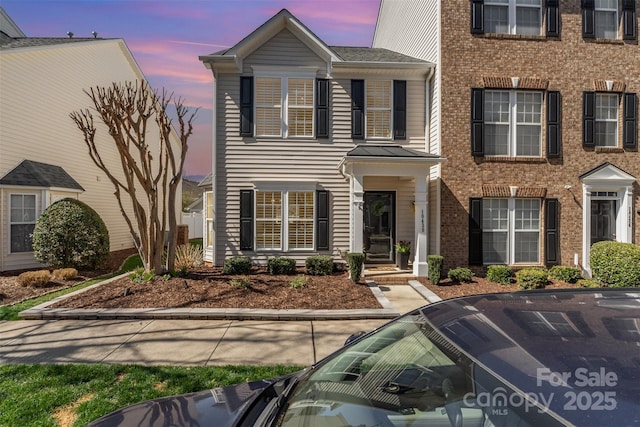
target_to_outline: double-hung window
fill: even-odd
[[[287,250],[314,249],[314,230],[315,208],[313,191],[256,191],[255,225],[256,229],[256,250]]]
[[[487,90],[484,95],[484,155],[515,156],[531,156],[538,157],[542,155],[541,147],[542,123],[542,92],[499,91]]]
[[[267,76],[260,76],[255,78],[255,136],[266,137],[314,137],[314,78]]]
[[[484,33],[536,35],[541,35],[542,19],[542,0],[484,0]]]
[[[366,134],[367,138],[376,138],[387,139],[391,138],[392,114],[392,82],[389,80],[366,80]]]
[[[637,40],[636,0],[581,0],[582,14],[582,27],[583,37],[590,38],[610,39],[615,40],[621,38],[624,40]]]
[[[10,251],[13,253],[28,252],[32,252],[32,234],[34,230],[37,217],[36,202],[36,195],[32,194],[10,194]]]
[[[616,39],[618,35],[618,0],[594,0],[595,37],[607,39]]]
[[[522,199],[484,198],[482,202],[482,231],[483,263],[488,264],[538,264],[540,260],[540,211],[541,205],[539,199]]]
[[[619,94],[596,93],[595,98],[596,103],[595,116],[595,145],[602,147],[618,147],[618,114]]]

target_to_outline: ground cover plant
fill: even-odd
[[[113,365],[0,365],[0,426],[40,427],[81,426],[119,408],[149,399],[204,390],[239,383],[284,375],[299,370],[297,366],[231,366],[209,367],[153,367]]]

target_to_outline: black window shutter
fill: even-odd
[[[352,112],[352,139],[364,139],[365,135],[364,131],[365,115],[364,107],[365,99],[364,80],[351,80]]]
[[[583,92],[583,147],[595,147],[594,126],[595,128],[595,92]]]
[[[623,96],[623,106],[624,110],[623,115],[623,148],[628,149],[637,149],[637,132],[638,106],[637,95],[634,93],[625,93]]]
[[[559,203],[558,199],[545,199],[545,265],[559,265],[559,258]]]
[[[328,138],[329,136],[329,80],[325,79],[316,79],[316,138]]]
[[[484,33],[484,27],[483,6],[484,0],[472,0],[471,5],[471,33],[476,34],[480,34]]]
[[[546,0],[546,33],[547,37],[559,37],[559,0]]]
[[[329,192],[325,190],[317,190],[316,195],[317,212],[316,233],[316,250],[329,250]]]
[[[253,136],[253,77],[240,77],[240,136]]]
[[[622,15],[623,35],[623,39],[628,40],[635,40],[637,37],[636,12],[636,0],[622,0]]]
[[[560,157],[561,153],[560,113],[561,106],[560,93],[556,91],[547,91],[547,126],[546,130],[547,148],[547,158],[553,158]]]
[[[483,261],[482,250],[482,198],[470,198],[469,229],[469,265],[482,265]]]
[[[594,0],[582,0],[582,32],[583,38],[595,38],[595,7]]]
[[[407,117],[406,108],[406,81],[402,80],[396,80],[393,87],[394,93],[394,103],[393,107],[394,111],[393,113],[394,139],[402,140],[406,139],[406,115]]]
[[[471,151],[473,156],[484,156],[484,146],[483,142],[484,134],[484,119],[483,115],[484,99],[484,90],[479,88],[472,88],[471,97]]]
[[[253,212],[254,208],[253,203],[253,196],[254,192],[251,190],[240,190],[240,250],[253,250]]]

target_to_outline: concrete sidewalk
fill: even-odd
[[[348,336],[360,330],[371,330],[387,322],[387,319],[315,320],[282,321],[276,320],[212,320],[142,319],[132,320],[112,319],[76,320],[31,320],[0,322],[0,364],[69,363],[91,363],[198,366],[235,364],[264,365],[285,364],[309,365],[323,358],[341,347]],[[423,294],[410,285],[381,286],[380,289],[396,311],[403,313],[438,299],[431,293]]]

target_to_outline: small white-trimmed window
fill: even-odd
[[[619,98],[619,94],[596,93],[595,98],[595,145],[602,147],[618,147],[618,118]]]
[[[32,252],[32,234],[34,230],[37,218],[36,195],[32,194],[10,194],[10,253]]]
[[[213,242],[214,234],[213,230],[214,226],[213,211],[213,192],[204,192],[205,202],[205,218],[206,234],[205,247],[213,247]]]
[[[538,264],[540,260],[540,214],[541,204],[539,199],[516,199],[484,198],[482,204],[483,259],[485,264]]]
[[[597,38],[612,39],[616,39],[618,35],[618,0],[595,0],[594,5],[595,35]]]
[[[486,90],[484,102],[485,155],[540,157],[542,153],[542,92],[534,92],[500,91]]]
[[[542,7],[541,0],[488,0],[484,2],[484,28],[486,33],[509,34],[540,35],[542,26]]]
[[[256,136],[269,137],[314,137],[314,78],[260,76],[255,78],[255,130]]]
[[[366,138],[374,138],[387,139],[391,138],[392,120],[392,81],[388,80],[366,80]]]

